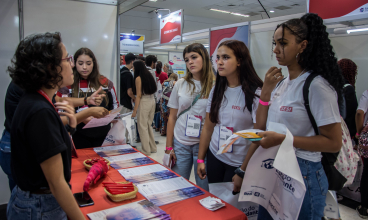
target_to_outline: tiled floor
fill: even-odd
[[[157,146],[157,153],[152,153],[150,157],[157,161],[161,163],[164,155],[164,150],[166,146],[166,136],[161,136],[158,132],[154,132],[156,142],[157,141],[159,141],[159,143]],[[342,220],[360,220],[363,218],[360,218],[357,214],[355,210],[341,204],[339,204],[340,209],[341,217]],[[194,172],[192,170],[190,178],[190,181],[194,183],[195,184]],[[141,144],[139,143],[134,143],[138,150],[141,150]]]

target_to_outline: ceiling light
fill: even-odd
[[[157,2],[157,0],[148,0],[152,2]]]
[[[274,10],[270,10],[270,13],[274,13],[275,11]]]
[[[158,18],[161,18],[162,17],[161,14],[158,14]]]
[[[221,10],[215,9],[211,9],[209,10],[223,13],[230,13],[232,12]]]
[[[349,34],[353,32],[359,32],[364,31],[368,31],[368,28],[361,28],[359,29],[355,29],[347,30],[348,35]]]
[[[246,15],[238,13],[230,13],[233,15],[247,17],[249,17],[249,15]]]
[[[108,35],[106,34],[103,36],[106,40],[108,37]]]

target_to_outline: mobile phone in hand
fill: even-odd
[[[74,196],[79,206],[82,207],[94,205],[94,202],[88,193],[89,192],[81,192],[79,193],[75,193]]]

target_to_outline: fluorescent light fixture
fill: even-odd
[[[359,29],[355,29],[347,30],[348,35],[349,34],[353,32],[357,32],[368,31],[368,28],[361,28]]]
[[[157,0],[148,0],[151,2],[157,2]]]
[[[214,9],[210,8],[212,9],[209,10],[223,13],[227,13],[229,14],[232,12],[222,10]]]
[[[83,38],[83,41],[86,42],[89,40],[87,38]]]
[[[158,18],[161,18],[162,17],[161,14],[158,14]]]
[[[247,17],[249,17],[249,15],[246,15],[238,13],[230,13],[233,15]]]
[[[276,12],[273,10],[268,11],[271,13],[272,13]]]

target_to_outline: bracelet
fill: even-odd
[[[166,150],[173,150],[173,148],[171,147],[166,147]]]
[[[197,158],[197,163],[204,163],[204,160],[198,159]]]
[[[87,105],[88,105],[87,100],[87,95],[84,99],[84,104]]]
[[[357,136],[361,135],[357,132],[356,135]]]
[[[264,106],[269,106],[269,102],[265,102],[260,99],[259,98],[259,103]]]

